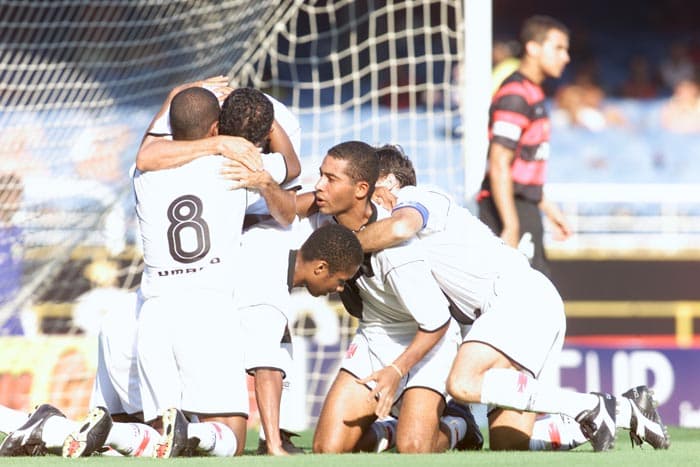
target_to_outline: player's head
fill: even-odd
[[[200,139],[215,134],[219,113],[219,104],[215,95],[207,89],[199,87],[191,87],[179,92],[171,101],[169,117],[173,139],[178,140],[191,140]]]
[[[523,24],[521,31],[520,38],[524,53],[523,61],[537,66],[546,77],[557,78],[561,76],[566,65],[570,59],[568,51],[569,47],[569,30],[563,23],[551,17],[542,15],[536,15],[527,19]]]
[[[274,110],[273,105],[263,93],[253,88],[238,88],[231,92],[223,102],[219,118],[219,134],[242,137],[263,149],[268,145],[270,132],[274,119]]]
[[[379,175],[376,186],[384,186],[389,189],[396,187],[412,186],[416,186],[416,174],[411,160],[405,154],[399,145],[388,144],[377,148],[376,153],[379,166]]]
[[[337,224],[328,224],[314,231],[304,243],[299,252],[297,271],[302,277],[302,284],[306,286],[310,293],[315,296],[342,291],[345,282],[355,275],[363,260],[363,250],[355,234],[349,229]]]
[[[348,211],[359,203],[366,204],[370,200],[379,174],[378,163],[375,152],[375,148],[361,141],[347,141],[339,144],[329,149],[320,168],[320,177],[315,187],[317,204],[321,213],[336,215]]]

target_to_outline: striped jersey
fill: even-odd
[[[511,167],[511,174],[513,182],[514,196],[537,203],[542,199],[546,170],[546,165],[549,153],[550,124],[545,104],[545,96],[541,86],[531,81],[517,70],[505,80],[493,97],[490,109],[489,140],[493,143],[498,143],[515,151],[514,158]],[[490,196],[490,182],[488,173],[483,182],[480,194],[481,198]]]

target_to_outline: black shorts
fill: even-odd
[[[534,254],[530,262],[533,268],[537,269],[548,277],[550,277],[550,271],[543,243],[544,230],[542,220],[542,215],[536,203],[516,198],[515,203],[516,211],[519,219],[520,229],[520,237],[528,231],[531,235],[534,246]],[[500,235],[503,226],[492,197],[487,197],[480,200],[478,204],[479,210],[479,219],[487,225],[496,235]]]

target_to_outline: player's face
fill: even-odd
[[[335,158],[327,155],[324,159],[320,168],[320,177],[315,186],[316,194],[316,203],[320,212],[324,214],[335,215],[348,211],[352,207],[356,201],[355,194],[356,185],[350,177],[346,174],[347,161]]]
[[[560,31],[554,29],[549,31],[545,40],[539,47],[539,60],[542,70],[547,77],[558,78],[562,75],[565,67],[570,62],[569,51],[569,39],[567,35]]]
[[[353,277],[359,268],[355,268],[350,271],[337,271],[331,275],[326,267],[323,272],[315,275],[306,282],[306,286],[309,292],[313,296],[320,296],[335,292],[340,292],[342,291],[347,280]]]

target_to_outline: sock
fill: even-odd
[[[188,423],[188,438],[197,437],[200,441],[197,450],[212,456],[221,457],[229,457],[235,454],[237,447],[237,440],[235,435],[231,429],[223,423],[217,422],[202,422],[198,423]]]
[[[557,414],[544,414],[537,417],[533,429],[530,441],[530,450],[535,451],[560,451],[572,449],[588,441],[581,431],[579,423],[574,419],[565,415]]]
[[[375,421],[371,426],[371,428],[374,432],[377,440],[377,444],[373,450],[378,453],[385,451],[394,447],[396,443],[396,435],[397,419],[393,418],[387,418],[387,419]]]
[[[21,426],[27,421],[29,414],[0,405],[0,431],[6,433],[10,433],[12,432]]]
[[[457,443],[463,439],[466,433],[467,429],[466,421],[462,417],[448,416],[444,416],[440,418],[440,422],[445,425],[448,429],[449,433],[449,437],[450,449],[454,449]]]
[[[124,456],[141,457],[150,457],[161,435],[152,427],[144,424],[134,423],[114,423],[107,437],[105,444],[112,448]]]
[[[53,449],[62,448],[64,442],[68,435],[80,428],[81,424],[80,422],[73,421],[61,416],[51,416],[45,422],[42,433],[42,438],[47,449]]]
[[[592,394],[580,393],[542,384],[534,378],[524,373],[511,369],[490,369],[485,373],[482,384],[481,402],[518,410],[546,413],[561,413],[574,418],[583,411],[593,409],[598,403],[598,396]]]
[[[620,396],[616,398],[616,426],[619,428],[630,429],[630,424],[632,416],[632,409],[631,405],[632,403],[629,399],[625,397]]]

